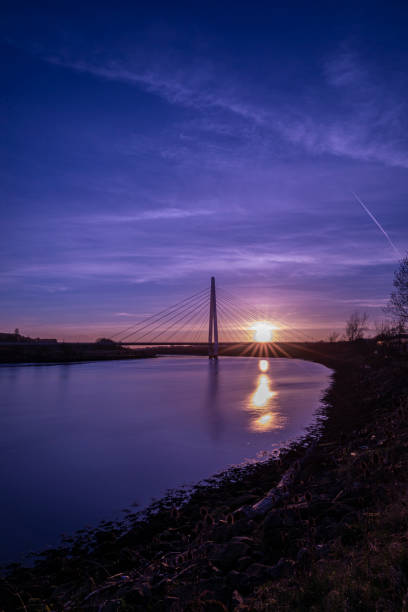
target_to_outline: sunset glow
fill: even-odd
[[[257,321],[252,325],[250,329],[254,331],[253,340],[257,342],[270,342],[272,339],[273,332],[277,327],[267,321]]]

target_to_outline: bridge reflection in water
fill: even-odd
[[[250,422],[250,430],[256,432],[265,432],[283,428],[287,420],[279,413],[277,400],[278,392],[271,390],[272,381],[269,375],[265,373],[269,370],[269,362],[265,358],[258,361],[258,367],[261,373],[259,374],[256,382],[257,386],[254,392],[248,396],[247,409],[255,415]]]

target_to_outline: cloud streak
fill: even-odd
[[[155,221],[162,220],[183,219],[198,216],[205,216],[214,214],[214,211],[207,209],[190,209],[192,210],[177,208],[163,208],[165,209],[147,210],[133,214],[112,214],[84,216],[78,218],[79,221],[87,223],[93,223],[122,224],[145,221]]]

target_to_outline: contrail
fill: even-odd
[[[380,223],[363,202],[353,190],[352,193],[355,198],[369,216],[374,222],[386,238],[400,260],[402,257],[402,255],[398,248],[395,245],[388,234],[385,230]]]

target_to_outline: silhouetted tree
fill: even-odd
[[[102,337],[96,340],[96,344],[102,345],[115,346],[116,346],[116,343],[112,340],[111,339]]]
[[[397,322],[381,321],[375,323],[376,336],[375,336],[377,340],[384,340],[389,339],[396,336],[404,331],[404,327],[402,323],[398,321]]]
[[[328,342],[333,343],[338,341],[340,334],[337,332],[334,331],[330,333],[328,337]]]
[[[353,341],[358,340],[364,338],[364,334],[368,329],[367,325],[368,317],[367,313],[359,313],[357,310],[350,315],[350,317],[346,323],[346,337],[349,341]]]
[[[20,331],[19,328],[15,328],[14,333],[17,337],[18,336],[20,335]]]
[[[408,255],[406,255],[399,264],[399,268],[395,271],[393,284],[395,289],[391,294],[390,300],[386,310],[398,319],[403,328],[408,324]]]

